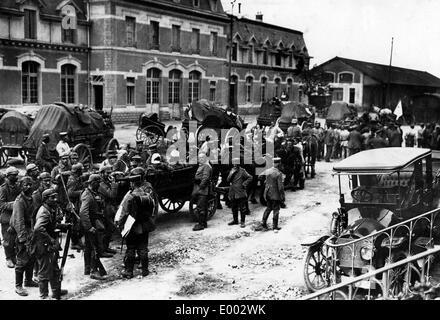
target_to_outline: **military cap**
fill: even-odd
[[[74,158],[78,159],[79,158],[77,153],[75,152],[71,152],[70,154],[70,158]]]
[[[7,168],[5,174],[7,175],[5,176],[14,175],[18,175],[19,172],[18,169],[13,166]]]
[[[274,158],[273,159],[273,163],[275,164],[276,163],[280,163],[281,162],[281,158],[277,157],[276,157]]]
[[[142,160],[141,156],[137,155],[134,155],[132,158],[132,160],[138,161],[138,162]]]
[[[28,176],[24,176],[21,180],[21,182],[20,180],[21,184],[23,184],[28,183],[33,184],[33,180],[32,178]]]
[[[48,199],[51,196],[55,194],[57,194],[56,190],[52,189],[54,188],[50,188],[45,190],[44,190],[42,194],[43,201]]]
[[[65,158],[69,158],[69,153],[62,153],[60,156],[60,158],[65,159]]]
[[[44,139],[45,138],[50,138],[50,135],[48,133],[44,133],[46,134],[43,134],[42,138]]]
[[[62,136],[66,136],[69,134],[66,132],[60,132],[59,135]]]
[[[113,167],[109,165],[104,165],[106,166],[101,166],[99,169],[99,173],[100,173],[104,172],[108,170],[112,170],[113,168]]]
[[[91,174],[89,177],[88,181],[87,181],[88,183],[97,182],[101,182],[102,180],[100,175],[98,174]]]
[[[39,168],[33,163],[31,163],[26,166],[26,171],[28,172]]]
[[[294,118],[291,120],[292,125],[293,124],[298,124],[298,120]]]
[[[130,176],[140,176],[144,175],[145,171],[143,168],[139,167],[135,168],[130,171]]]
[[[76,163],[78,164],[74,164],[71,169],[71,172],[75,173],[80,170],[83,170],[84,168],[84,166],[80,163]]]
[[[44,180],[51,179],[51,175],[47,172],[43,172],[37,177],[41,180]]]

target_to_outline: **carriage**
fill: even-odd
[[[259,115],[257,119],[257,124],[262,127],[266,126],[270,126],[272,122],[276,122],[281,115],[284,103],[279,100],[273,101],[275,100],[269,100],[271,101],[264,102],[261,104],[260,111]]]
[[[145,145],[156,144],[161,137],[165,137],[165,124],[159,121],[158,114],[156,113],[152,113],[148,114],[144,113],[139,116],[138,128],[136,132],[136,140],[143,140]]]
[[[156,194],[159,206],[167,213],[176,213],[180,211],[188,200],[190,213],[194,218],[195,214],[195,203],[192,197],[192,192],[194,184],[194,178],[199,165],[176,165],[172,167],[160,167],[152,169],[148,169],[146,173],[146,180],[150,182]],[[211,218],[215,214],[217,207],[216,196],[215,192],[210,195],[208,202],[208,218]]]
[[[303,126],[304,123],[309,122],[313,123],[315,119],[315,108],[306,104],[298,102],[289,102],[283,106],[281,114],[278,120],[278,124],[281,130],[285,133],[287,133],[287,130],[291,124],[292,119],[298,119],[298,125]]]
[[[115,150],[119,148],[119,143],[114,137],[114,126],[109,116],[104,112],[99,112],[89,109],[84,109],[77,106],[73,107],[58,102],[53,104],[42,107],[37,113],[29,133],[28,137],[23,144],[28,160],[34,161],[39,146],[41,142],[43,134],[50,134],[49,150],[54,159],[58,159],[58,155],[55,149],[56,145],[60,139],[60,132],[67,132],[68,136],[67,139],[72,150],[78,154],[79,160],[85,167],[92,167],[94,162],[101,161],[110,150]]]
[[[383,148],[364,151],[351,156],[335,165],[333,170],[339,181],[339,197],[340,207],[332,216],[329,235],[322,236],[319,240],[304,244],[308,249],[304,267],[304,278],[307,289],[312,292],[343,281],[347,277],[356,277],[383,267],[388,264],[405,259],[415,250],[428,245],[432,245],[438,223],[437,216],[416,218],[438,206],[437,182],[433,184],[433,162],[431,149],[399,148]],[[394,270],[387,283],[390,290],[399,290],[408,278],[404,273],[408,271],[405,266],[398,270]],[[374,281],[357,283],[361,289],[378,290],[380,286],[376,286]],[[375,279],[379,284],[382,279]]]
[[[0,120],[0,168],[6,165],[10,157],[15,157],[20,156],[25,161],[27,160],[23,148],[23,144],[31,128],[32,119],[22,113],[15,111],[9,111],[4,114]]]
[[[326,117],[326,126],[338,124],[349,126],[356,123],[355,119],[357,118],[357,112],[355,108],[351,105],[345,102],[334,102],[328,109]]]

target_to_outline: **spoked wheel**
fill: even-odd
[[[7,163],[8,157],[6,150],[2,149],[0,151],[0,167],[5,167]]]
[[[106,153],[107,153],[112,150],[112,151],[114,150],[118,150],[119,148],[119,143],[117,139],[113,138],[112,138],[107,145],[106,149]]]
[[[304,264],[304,279],[307,289],[311,292],[315,292],[324,288],[328,286],[327,272],[330,272],[330,268],[328,259],[323,252],[323,244],[319,245],[316,245],[309,248]]]
[[[174,199],[162,198],[163,197],[159,198],[159,204],[162,209],[168,213],[175,213],[181,210],[185,203],[186,202],[180,199]]]
[[[207,220],[211,219],[214,215],[217,209],[217,196],[215,193],[213,196],[212,194],[208,200],[208,209]],[[197,199],[195,198],[191,198],[189,205],[189,211],[191,216],[196,220],[198,212],[196,212],[197,203]]]
[[[88,146],[82,143],[77,145],[72,150],[78,154],[78,161],[84,165],[84,167],[89,168],[91,168],[93,164],[93,161],[91,152]]]
[[[144,128],[138,128],[136,134],[136,138],[139,140],[143,140],[145,145],[149,145],[157,143],[160,138],[164,136],[163,132],[162,131],[159,127],[153,125],[149,125]]]

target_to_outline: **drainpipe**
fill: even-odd
[[[91,105],[91,88],[90,71],[91,59],[90,38],[90,0],[86,0],[87,2],[87,53],[87,93],[88,91],[87,98],[88,96],[87,101],[89,108]]]

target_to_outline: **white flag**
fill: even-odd
[[[397,116],[396,120],[400,118],[403,114],[403,112],[402,103],[400,99],[399,102],[393,113]]]

